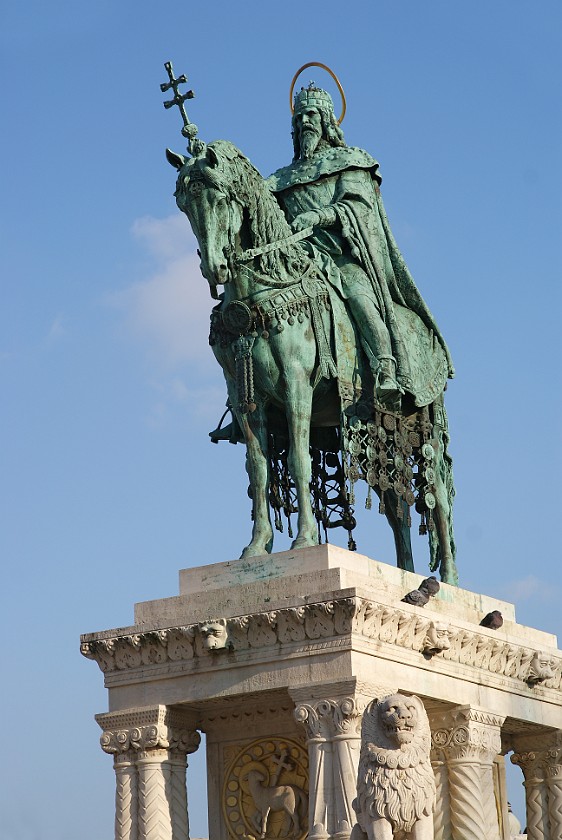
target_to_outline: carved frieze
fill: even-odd
[[[538,685],[559,690],[562,682],[562,658],[530,648],[512,643],[477,629],[473,630],[434,620],[416,610],[382,604],[359,597],[350,597],[225,619],[219,618],[196,624],[134,634],[82,641],[81,650],[83,655],[96,661],[103,672],[132,670],[168,662],[176,662],[205,657],[217,664],[229,650],[235,653],[281,645],[310,644],[317,648],[322,645],[339,645],[354,635],[432,656],[437,653],[446,660],[525,682],[531,687]]]

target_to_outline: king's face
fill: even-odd
[[[295,114],[295,125],[298,136],[301,154],[301,158],[309,159],[314,153],[322,136],[322,123],[320,113],[318,109],[313,107],[303,108]]]

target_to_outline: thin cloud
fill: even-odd
[[[51,343],[57,340],[63,336],[66,331],[64,323],[65,319],[62,313],[58,313],[51,323],[50,327],[47,334],[47,341]]]
[[[171,216],[161,219],[148,216],[142,217],[134,221],[131,230],[134,237],[156,257],[165,262],[172,261],[181,255],[187,255],[196,251],[197,243],[186,218],[178,212]]]
[[[214,360],[208,346],[209,315],[213,304],[207,283],[200,273],[195,240],[184,218],[178,214],[164,219],[146,217],[135,221],[131,230],[144,249],[155,258],[155,269],[150,276],[109,297],[109,303],[122,312],[127,328],[136,338],[144,343],[155,361],[167,367],[194,361],[199,365],[211,365]]]
[[[560,599],[560,588],[550,582],[544,581],[533,575],[529,575],[524,578],[514,580],[507,583],[504,590],[505,596],[510,601],[516,603],[533,600],[545,603]]]
[[[165,381],[155,381],[151,383],[158,397],[152,405],[147,420],[148,424],[153,428],[162,428],[177,411],[179,407],[186,409],[191,416],[209,424],[209,428],[215,425],[225,408],[226,396],[226,390],[221,380],[223,375],[219,372],[219,377],[216,381],[204,385],[191,387],[186,384],[184,380],[176,377]]]

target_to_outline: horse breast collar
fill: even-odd
[[[315,377],[315,386],[321,378],[337,377],[337,367],[331,351],[329,330],[326,326],[323,312],[331,310],[328,286],[321,277],[311,276],[307,273],[301,280],[281,288],[267,289],[257,293],[247,302],[236,300],[229,302],[223,309],[221,305],[212,310],[209,340],[211,346],[218,344],[223,347],[231,346],[235,357],[239,408],[244,414],[255,409],[254,397],[252,352],[255,340],[261,335],[261,339],[268,340],[272,330],[280,334],[285,328],[285,323],[290,327],[297,321],[301,323],[310,316],[318,350],[318,365]]]

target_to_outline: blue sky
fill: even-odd
[[[197,267],[194,241],[172,198],[175,176],[164,157],[165,146],[184,151],[178,114],[162,108],[163,62],[170,59],[198,94],[188,110],[204,139],[232,139],[266,175],[291,159],[288,88],[293,72],[307,60],[325,61],[338,73],[347,93],[346,141],[369,150],[381,163],[385,204],[399,245],[452,350],[458,374],[447,395],[457,489],[456,522],[461,586],[515,602],[519,621],[562,635],[559,537],[561,372],[560,319],[561,130],[560,63],[561,10],[558,2],[525,3],[520,0],[332,2],[261,2],[159,5],[143,1],[4,2],[0,14],[2,101],[0,228],[2,447],[3,670],[2,715],[11,730],[0,789],[3,839],[13,840],[98,840],[112,836],[112,761],[100,751],[94,713],[107,709],[102,674],[78,654],[79,633],[130,624],[134,602],[176,594],[179,568],[235,558],[248,540],[249,518],[241,447],[209,445],[206,435],[223,411],[222,377],[205,342],[211,300]],[[359,551],[393,563],[392,540],[375,512],[361,517]],[[192,787],[192,836],[205,836],[206,824],[197,780]],[[426,571],[427,549],[420,537],[415,546],[418,571]],[[514,777],[513,801],[520,802],[519,777]],[[328,84],[320,70],[305,77]]]

